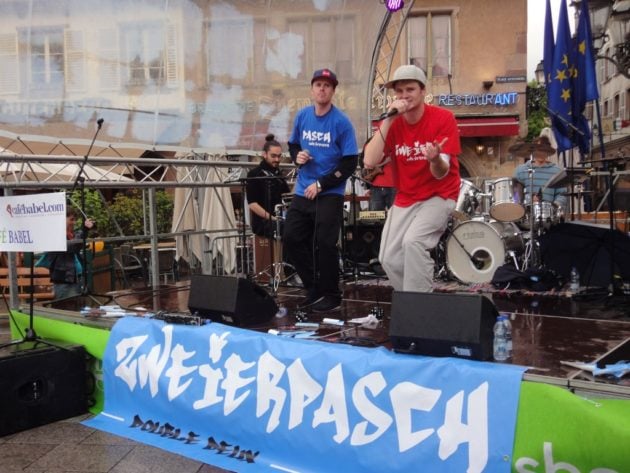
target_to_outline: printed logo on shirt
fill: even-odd
[[[404,157],[407,162],[415,161],[427,160],[426,153],[428,143],[424,144],[420,144],[419,142],[414,142],[413,146],[405,145],[396,145],[395,152],[396,156]]]
[[[325,132],[302,130],[302,139],[308,142],[309,146],[314,147],[329,147],[331,143],[331,136],[330,132]]]

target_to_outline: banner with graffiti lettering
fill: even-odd
[[[242,472],[276,471],[305,472],[339,471],[346,473],[392,472],[429,471],[510,472],[522,367],[447,358],[435,358],[393,353],[384,348],[363,348],[312,340],[286,338],[214,323],[203,326],[170,325],[160,321],[138,318],[124,318],[114,326],[106,350],[104,362],[105,407],[102,413],[85,424],[230,470]]]
[[[66,251],[67,247],[66,232],[66,201],[64,192],[25,195],[0,197],[0,251],[25,252],[56,251]]]

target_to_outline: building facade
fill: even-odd
[[[310,102],[308,87],[312,70],[326,66],[335,70],[340,80],[334,103],[351,117],[361,144],[369,135],[369,111],[384,106],[367,92],[375,72],[371,58],[388,46],[380,41],[387,12],[381,0],[328,0],[207,1],[201,0],[128,1],[104,0],[11,0],[0,3],[0,138],[3,147],[17,136],[43,136],[54,140],[91,139],[98,118],[105,119],[99,140],[105,143],[137,143],[149,148],[168,145],[195,148],[259,150],[270,131],[282,142],[287,141],[295,112]],[[463,176],[486,178],[510,175],[518,160],[507,151],[517,138],[526,134],[526,0],[512,0],[508,6],[500,0],[456,0],[448,2],[423,0],[407,2],[404,12],[391,13],[391,20],[403,20],[386,72],[403,63],[412,62],[427,70],[429,96],[433,103],[453,110],[459,122],[463,148],[461,159]]]

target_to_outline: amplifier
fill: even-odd
[[[386,218],[386,210],[368,210],[366,211],[360,211],[358,220],[362,222],[384,222]]]
[[[86,413],[88,401],[87,390],[86,352],[83,346],[65,346],[61,347],[51,346],[40,343],[24,342],[24,343],[0,349],[0,436],[14,433]]]

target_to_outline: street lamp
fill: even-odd
[[[630,16],[630,3],[626,0],[591,0],[589,4],[589,14],[592,32],[593,48],[597,59],[603,59],[613,63],[619,73],[630,79],[630,34],[628,30],[628,20]],[[613,44],[610,49],[610,53],[600,54],[600,52],[611,39]],[[575,0],[573,4],[578,4],[582,2]]]
[[[545,84],[545,77],[543,61],[541,60],[537,65],[535,71],[534,70],[536,82],[540,85]]]

